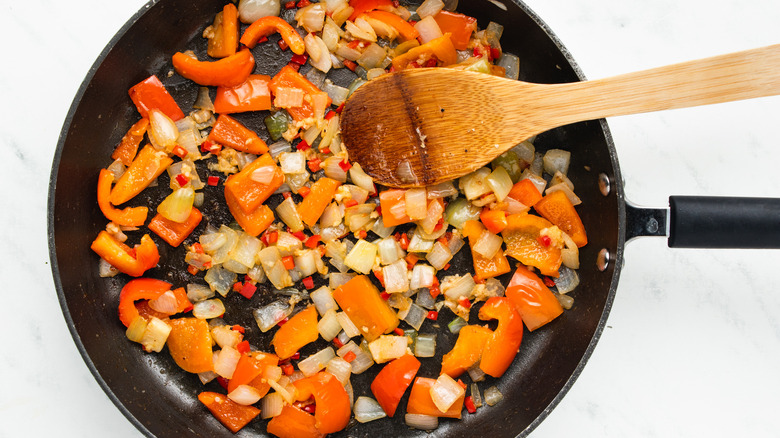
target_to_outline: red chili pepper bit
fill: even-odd
[[[384,300],[388,300],[391,294],[385,291],[380,294],[380,297]]]
[[[358,65],[354,62],[349,60],[344,60],[343,62],[345,66],[349,69],[354,72],[356,70],[357,66]]]
[[[311,249],[312,249],[316,248],[319,244],[321,237],[320,235],[314,235],[310,237],[305,241],[305,246]]]
[[[302,66],[302,65],[306,64],[307,60],[308,60],[308,56],[305,54],[297,55],[299,54],[294,54],[291,59],[291,62]]]
[[[436,67],[437,65],[437,59],[434,57],[432,57],[432,58],[426,61],[423,65],[425,67]]]
[[[311,191],[311,189],[307,186],[303,186],[298,190],[298,194],[305,198]]]
[[[188,265],[187,270],[191,275],[197,275],[197,274],[199,271],[200,270],[196,267],[192,265]]]
[[[395,328],[394,331],[395,334],[399,336],[404,336],[404,331],[400,328]]]
[[[329,110],[327,114],[325,114],[324,118],[325,120],[329,120],[333,118],[336,114],[336,112],[335,111],[331,111]]]
[[[330,154],[331,152],[330,148],[327,147],[320,149],[320,151],[323,154]]]
[[[237,291],[236,292],[240,291],[243,286],[244,285],[240,282],[237,282],[232,285],[232,287],[233,291]]]
[[[463,389],[467,389],[467,385],[460,379],[457,380],[458,385],[462,387]]]
[[[211,141],[207,140],[205,140],[202,144],[201,142],[200,148],[202,152],[206,153],[210,152],[211,147],[213,144]]]
[[[538,242],[542,245],[546,247],[550,246],[552,242],[550,237],[545,235],[543,236],[539,236],[537,239]]]
[[[296,146],[297,150],[302,151],[304,151],[309,149],[312,147],[304,140],[300,140],[298,144]]]
[[[472,414],[476,412],[476,408],[474,404],[473,399],[471,396],[466,396],[464,400],[464,403],[467,410],[470,414]]]
[[[231,327],[232,330],[240,333],[243,334],[245,333],[245,329],[240,325],[236,324]]]
[[[199,242],[195,242],[190,247],[192,251],[199,254],[203,254],[205,252],[204,251],[201,244]]]
[[[429,288],[429,292],[431,296],[435,299],[437,297],[442,293],[437,285],[434,285]]]
[[[446,263],[444,267],[443,266],[443,270],[445,270],[445,271],[449,269],[451,266],[451,264],[450,263]]]
[[[290,270],[296,267],[295,266],[295,265],[293,256],[286,256],[282,258],[282,259],[285,269]]]
[[[280,39],[277,44],[279,44],[278,45],[282,51],[287,50],[289,46],[287,44],[283,39]]]
[[[375,210],[379,216],[382,216],[382,210],[380,205],[377,205],[376,210]],[[376,192],[370,194],[370,196],[375,197],[376,196]]]
[[[248,281],[245,281],[245,282],[240,290],[238,291],[240,295],[247,299],[251,299],[257,289],[257,286]]]
[[[428,319],[435,321],[438,319],[438,312],[436,311],[429,311],[426,317]]]
[[[296,353],[292,355],[289,359],[292,360],[296,360],[300,359],[300,352],[296,352]]]
[[[225,377],[218,376],[216,379],[219,384],[219,385],[223,387],[223,389],[227,390],[228,386],[228,379],[224,378]]]
[[[350,363],[356,359],[356,354],[352,351],[350,351],[346,353],[343,358],[344,360]]]
[[[248,340],[245,340],[237,344],[236,349],[238,351],[241,353],[247,353],[251,350],[250,345]]]
[[[315,157],[307,162],[309,169],[312,173],[319,171],[321,168],[322,159]]]
[[[278,322],[277,325],[278,326],[280,327],[284,325],[288,320],[289,319],[285,317],[285,318]]]
[[[297,231],[293,233],[290,233],[299,240],[303,241],[307,240],[307,238],[303,231]]]
[[[177,145],[173,148],[172,153],[182,159],[186,157],[188,153],[188,151],[179,145]]]
[[[491,59],[494,60],[500,58],[501,54],[501,50],[498,48],[492,48],[491,46],[490,53]]]
[[[307,6],[311,4],[312,3],[308,0],[299,0],[297,4],[295,5],[299,8],[302,8]]]
[[[458,299],[458,303],[463,307],[467,309],[469,309],[470,308],[472,304],[468,298],[464,296]]]
[[[288,9],[292,9],[296,7],[296,3],[294,0],[292,1],[287,2],[284,4],[284,8],[290,10]]]
[[[358,203],[356,200],[352,199],[349,199],[344,202],[344,206],[347,207],[352,207],[358,205]]]
[[[304,411],[310,414],[314,414],[316,410],[316,405],[314,404],[310,404],[303,407],[303,411]]]
[[[180,187],[184,187],[189,182],[189,178],[182,174],[178,174],[175,178]]]
[[[338,348],[342,348],[344,345],[344,343],[337,337],[332,340],[333,344]]]
[[[302,281],[303,284],[306,289],[310,290],[314,288],[314,284],[313,280],[311,276],[307,277],[305,277]]]
[[[270,244],[275,244],[278,240],[278,233],[277,231],[273,231],[273,232],[268,233],[267,240],[269,245]]]
[[[217,176],[209,176],[207,180],[207,184],[210,186],[218,186],[220,181],[220,178]]]
[[[335,111],[335,112],[340,114],[343,110],[345,103],[343,103],[337,107]]]
[[[284,198],[285,199],[286,199],[290,197],[291,196],[291,192],[284,192],[282,193]]]
[[[286,363],[286,364],[281,365],[282,370],[284,374],[284,375],[289,376],[293,374],[294,373],[294,369],[292,365],[290,363]]]
[[[358,238],[363,239],[365,239],[367,236],[367,231],[365,230],[359,230],[356,234]]]
[[[545,276],[544,278],[543,276],[543,283],[548,287],[553,287],[555,286],[555,282],[549,277]]]
[[[294,69],[296,72],[300,70],[301,65],[296,63],[291,62],[287,64],[290,68]],[[285,50],[284,48],[283,50]]]

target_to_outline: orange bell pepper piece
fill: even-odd
[[[147,300],[159,298],[163,294],[171,289],[171,284],[161,280],[147,278],[133,279],[125,285],[120,293],[118,311],[120,320],[125,326],[129,326],[136,317],[140,316],[137,308],[135,302],[139,300]],[[192,308],[192,304],[187,297],[186,292],[184,288],[178,288],[172,291],[177,300],[177,313],[183,312]]]
[[[324,211],[333,199],[341,183],[339,181],[326,177],[322,177],[313,183],[310,188],[310,191],[297,206],[298,213],[304,223],[313,227],[317,222]]]
[[[538,268],[543,275],[557,277],[559,268],[562,262],[561,249],[553,245],[545,245],[539,242],[540,230],[554,226],[553,224],[541,217],[525,213],[526,214],[514,214],[507,217],[508,227],[501,233],[506,245],[506,254],[526,265]]]
[[[406,214],[405,201],[405,195],[406,191],[402,189],[391,189],[383,191],[379,194],[383,223],[385,227],[391,227],[406,223],[412,222],[412,219]]]
[[[317,313],[316,308],[312,305],[301,311],[291,318],[277,330],[272,341],[272,344],[278,357],[283,360],[292,356],[304,346],[317,340],[319,336],[317,324]]]
[[[148,234],[142,236],[140,244],[131,249],[126,245],[118,241],[111,235],[105,231],[101,231],[91,245],[91,249],[110,264],[125,274],[136,277],[140,276],[147,270],[152,268],[158,264],[160,256],[157,247]]]
[[[542,216],[558,227],[569,235],[579,248],[587,244],[587,235],[583,224],[574,206],[563,191],[556,191],[545,196],[534,205],[534,209]]]
[[[523,332],[523,323],[522,319],[515,309],[513,304],[507,297],[491,297],[480,309],[478,315],[481,320],[498,319],[498,326],[485,344],[480,362],[480,369],[490,376],[499,377],[508,369],[517,353],[522,340]]]
[[[477,30],[477,22],[476,18],[457,13],[442,10],[432,17],[440,27],[442,33],[450,33],[452,42],[456,50],[466,50],[472,35]]]
[[[138,150],[139,145],[143,138],[149,123],[148,119],[142,118],[132,126],[123,137],[119,144],[115,149],[111,156],[112,159],[121,161],[125,166],[129,166],[132,162]]]
[[[273,354],[260,352],[250,352],[241,355],[232,377],[228,382],[227,391],[231,392],[241,385],[248,385],[253,387],[259,391],[262,398],[269,391],[270,386],[266,381],[263,374],[269,366],[277,366],[279,362],[279,358]]]
[[[193,207],[187,219],[181,223],[174,222],[164,217],[158,213],[149,223],[148,228],[164,240],[170,245],[174,247],[178,247],[194,230],[198,226],[202,219],[202,214],[197,208]]]
[[[501,232],[507,225],[506,212],[502,210],[491,210],[487,208],[484,208],[480,214],[480,220],[485,227],[492,233],[497,234]]]
[[[542,199],[542,195],[533,183],[528,179],[523,179],[514,184],[507,196],[514,199],[528,207],[534,206],[538,201]]]
[[[322,371],[294,382],[297,392],[297,401],[305,401],[313,397],[316,405],[314,417],[316,429],[323,434],[334,433],[345,429],[350,419],[351,413],[349,397],[344,387],[338,379],[329,372]]]
[[[129,89],[129,95],[143,118],[149,118],[149,111],[153,109],[158,109],[174,121],[184,118],[184,114],[176,102],[156,76],[153,75],[145,80],[137,84]]]
[[[245,81],[255,68],[255,60],[249,49],[244,48],[236,53],[216,61],[201,61],[190,55],[180,52],[175,53],[172,58],[173,66],[178,74],[202,86],[226,86],[230,87],[239,85]]]
[[[285,87],[302,89],[306,95],[310,95],[323,92],[319,88],[296,70],[287,64],[274,76],[269,84],[269,88],[273,94],[277,94],[280,88]],[[287,111],[295,121],[299,121],[314,117],[314,109],[309,101],[304,100],[303,105],[299,107],[286,108]],[[332,101],[328,97],[326,107],[330,105]]]
[[[419,36],[419,31],[410,23],[399,16],[391,12],[380,10],[375,10],[366,12],[366,16],[380,21],[396,29],[399,33],[399,40],[404,41],[415,39]]]
[[[262,155],[246,166],[238,173],[229,176],[225,182],[225,193],[230,193],[245,214],[249,214],[255,210],[273,194],[284,183],[284,175],[269,153]],[[259,169],[263,172],[270,173],[270,181],[266,183],[256,181],[252,179],[253,173]]]
[[[465,399],[465,393],[455,401],[451,407],[445,412],[440,411],[433,401],[431,395],[431,389],[436,382],[436,379],[422,377],[418,377],[413,383],[407,406],[407,413],[414,414],[460,419]]]
[[[468,238],[471,251],[474,269],[476,278],[481,280],[498,276],[511,271],[511,268],[503,250],[499,249],[493,257],[489,259],[474,251],[472,247],[478,240],[485,228],[477,221],[470,220],[465,222],[462,231],[464,236]]]
[[[106,169],[101,169],[98,179],[97,196],[98,204],[105,217],[118,225],[125,226],[142,226],[146,219],[148,212],[148,208],[144,206],[140,207],[129,207],[122,210],[114,208],[109,201],[111,187],[114,177],[113,173]]]
[[[213,370],[213,357],[211,332],[207,321],[193,317],[172,319],[168,321],[171,331],[166,342],[169,352],[179,367],[190,373],[199,373]]]
[[[260,409],[253,406],[249,406],[241,405],[232,401],[225,395],[214,392],[205,391],[200,393],[198,396],[199,401],[204,404],[209,411],[224,425],[234,433],[238,432],[242,428],[260,414]]]
[[[361,333],[368,342],[375,340],[381,335],[393,331],[399,324],[398,317],[385,300],[381,298],[379,291],[366,275],[359,275],[337,288],[333,293],[333,297],[354,324],[360,329]]]
[[[240,151],[258,155],[268,152],[267,144],[255,133],[230,116],[223,114],[218,117],[216,122],[208,136],[208,140],[213,141]]]
[[[394,9],[394,6],[392,0],[349,0],[349,6],[353,8],[353,11],[349,18],[350,21],[354,21],[358,17],[364,13],[374,10],[381,10],[390,11]]]
[[[267,110],[271,108],[271,97],[268,85],[271,79],[269,75],[250,75],[245,82],[237,86],[231,87],[218,87],[214,103],[215,112],[219,114],[225,114],[242,112]]]
[[[371,390],[377,401],[389,417],[393,417],[399,403],[401,399],[417,373],[421,365],[420,361],[412,355],[407,354],[399,358],[393,360],[386,365],[377,375],[371,383]]]
[[[445,66],[457,63],[457,53],[448,32],[441,36],[417,47],[411,49],[405,53],[392,59],[392,65],[395,70],[403,70],[411,63],[421,58],[428,59],[435,57],[438,61],[437,66]]]
[[[119,205],[131,199],[151,184],[173,161],[165,152],[158,151],[150,145],[146,145],[141,150],[122,176],[119,179],[111,191],[109,198],[110,203],[114,205]]]
[[[303,39],[300,35],[291,25],[281,18],[277,16],[266,16],[257,20],[248,27],[241,36],[240,43],[251,49],[255,47],[259,40],[270,35],[275,32],[279,33],[284,41],[295,54],[302,55],[305,51],[305,44]]]
[[[249,213],[245,213],[232,193],[226,190],[225,197],[228,208],[236,221],[243,229],[246,233],[256,237],[264,231],[273,223],[275,219],[273,211],[266,205],[259,205],[256,209]]]
[[[446,374],[453,378],[457,378],[465,372],[472,366],[479,361],[486,343],[493,333],[490,329],[477,325],[468,325],[461,328],[456,342],[452,350],[444,355],[442,359],[442,363],[441,374]]]
[[[520,264],[506,288],[505,296],[512,301],[517,311],[521,316],[527,328],[532,331],[551,321],[563,313],[563,309],[555,295],[547,287],[539,277]]]
[[[294,406],[289,405],[285,405],[280,414],[272,418],[268,423],[267,428],[267,432],[280,438],[322,438],[326,435],[317,429],[315,417]]]
[[[212,27],[213,32],[213,36],[208,39],[207,53],[210,57],[217,58],[222,58],[227,57],[236,53],[238,46],[238,11],[236,5],[229,3],[224,6],[222,11],[216,14]]]

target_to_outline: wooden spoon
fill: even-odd
[[[360,87],[346,102],[340,123],[343,141],[348,151],[350,160],[356,162],[380,184],[395,187],[410,187],[431,185],[454,179],[476,170],[525,139],[553,128],[576,122],[614,116],[718,103],[780,94],[780,45],[766,47],[667,66],[598,80],[559,84],[533,84],[480,73],[444,68],[411,69],[381,76]]]

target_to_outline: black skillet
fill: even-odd
[[[156,73],[187,113],[197,93],[197,86],[175,75],[168,77],[172,53],[191,48],[204,58],[202,31],[224,4],[224,0],[164,0],[151,2],[131,19],[110,42],[85,79],[66,118],[55,155],[49,194],[49,241],[54,279],[64,315],[79,350],[97,381],[123,414],[145,435],[163,437],[232,436],[195,398],[204,388],[195,376],[180,371],[167,353],[147,354],[126,338],[116,310],[118,294],[128,277],[98,278],[96,255],[89,250],[90,243],[106,223],[94,200],[98,170],[109,164],[109,154],[138,115],[126,93],[129,87]],[[722,232],[745,223],[745,212],[754,212],[746,229],[760,234],[780,224],[779,203],[771,200],[742,200],[751,209],[731,209],[744,214],[725,223],[712,219],[724,215],[718,199],[671,198],[671,209],[648,210],[633,208],[625,199],[616,154],[605,121],[591,121],[563,127],[539,136],[536,142],[538,151],[566,144],[574,153],[570,174],[584,203],[578,208],[589,233],[589,244],[581,250],[580,286],[573,294],[576,306],[549,325],[526,336],[513,366],[501,379],[489,379],[481,388],[496,384],[505,397],[503,402],[457,421],[442,420],[435,436],[470,436],[476,431],[487,436],[526,436],[545,418],[572,385],[590,355],[605,324],[616,289],[626,240],[638,235],[669,235],[670,246],[739,247],[750,241],[767,248],[780,245],[778,233],[766,233],[761,240],[736,236],[724,241]],[[568,53],[540,19],[522,3],[504,2],[506,10],[487,0],[461,0],[458,11],[477,17],[482,28],[491,20],[505,25],[502,48],[521,57],[521,80],[543,83],[569,82],[585,79]],[[259,333],[249,310],[275,298],[269,290],[248,302],[234,293],[226,299],[228,323],[247,326],[250,342],[263,349],[271,339]],[[197,280],[185,272],[182,250],[173,250],[155,237],[166,265],[149,271],[147,275],[180,285]],[[408,429],[400,417],[359,425],[333,436],[423,436],[427,433]],[[438,329],[427,320],[420,332],[439,332],[436,358],[424,361],[419,375],[436,377],[442,354],[450,349],[454,341],[443,326],[454,316],[444,311]],[[291,56],[280,51],[274,38],[254,49],[258,73],[274,74]],[[232,220],[221,204],[221,188],[206,188],[208,219],[201,224],[190,241],[209,223],[219,226]],[[370,394],[368,387],[375,371],[352,377],[356,395]],[[134,204],[157,205],[166,191],[149,189]],[[240,119],[268,139],[261,115],[243,115]],[[257,420],[239,432],[237,436],[264,436],[265,422]],[[463,250],[449,271],[466,272],[472,262]],[[333,79],[343,85],[352,79],[342,70]],[[323,347],[318,343],[302,351],[304,356]],[[167,187],[167,176],[162,176],[159,186]],[[214,382],[205,388],[221,391]]]

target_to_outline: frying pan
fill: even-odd
[[[55,158],[50,191],[49,226],[52,267],[62,308],[77,345],[102,388],[136,427],[148,436],[231,436],[194,398],[202,387],[193,376],[180,372],[167,354],[148,355],[124,338],[124,330],[116,318],[116,296],[127,278],[100,279],[95,270],[96,256],[89,251],[89,243],[106,222],[93,200],[97,171],[106,165],[111,150],[137,116],[125,90],[154,72],[163,79],[170,68],[170,55],[196,41],[223,1],[206,1],[196,4],[177,0],[157,2],[131,19],[110,43],[83,84],[66,119]],[[605,122],[593,121],[562,128],[538,137],[537,148],[542,149],[576,144],[571,176],[583,201],[581,214],[590,231],[590,244],[582,250],[581,285],[575,293],[576,307],[543,329],[527,336],[512,369],[496,383],[507,401],[456,423],[443,421],[436,435],[461,436],[471,429],[502,436],[528,435],[560,400],[579,374],[603,329],[617,285],[625,241],[638,234],[664,234],[666,210],[640,210],[626,203],[615,151]],[[459,11],[478,17],[483,28],[489,20],[507,24],[502,42],[504,49],[525,59],[520,76],[525,80],[552,83],[584,79],[571,58],[543,23],[522,4],[506,3],[507,12],[482,1],[460,4]],[[422,432],[412,432],[398,421],[383,420],[348,430],[343,436],[423,436]],[[260,72],[273,71],[286,62],[271,43],[255,51]],[[194,99],[195,86],[175,76],[164,81],[185,110]],[[439,336],[438,358],[424,362],[420,375],[435,376],[441,354],[448,351],[455,339]],[[180,285],[192,280],[182,273],[183,263],[170,270],[155,269],[148,274]],[[758,216],[759,224],[777,224],[775,202],[762,200],[768,210]],[[363,392],[370,381],[366,374],[352,379],[357,393]],[[164,193],[149,190],[139,202],[155,204]],[[262,421],[243,431],[238,436],[254,436],[264,429]],[[229,221],[225,211],[216,211],[209,219],[217,224]],[[244,121],[264,135],[261,119],[248,117]],[[470,264],[466,251],[454,264],[457,270]],[[166,260],[184,260],[182,255],[172,251],[162,254]],[[253,327],[250,315],[229,321]],[[711,245],[706,237],[692,242],[694,246]],[[242,303],[233,296],[226,304],[232,308]],[[262,337],[249,338],[262,347]],[[206,197],[220,196],[217,190]],[[601,192],[608,181],[610,190]],[[738,246],[747,241],[736,239]]]

